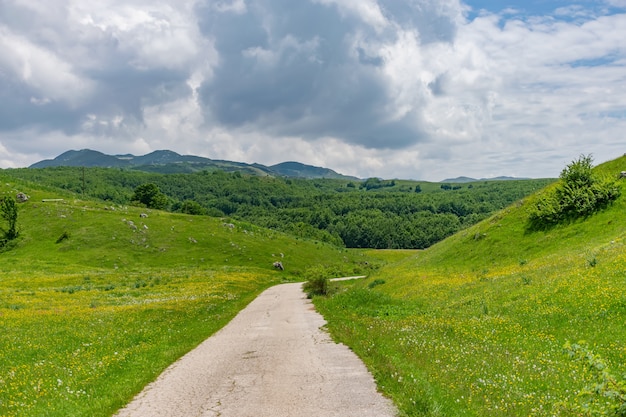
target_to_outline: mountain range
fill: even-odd
[[[358,177],[344,175],[328,168],[318,167],[291,161],[269,166],[256,163],[251,164],[222,160],[215,160],[203,157],[191,155],[182,155],[170,150],[158,150],[142,156],[137,156],[130,154],[110,155],[94,150],[84,149],[82,150],[70,150],[65,152],[53,159],[46,159],[33,164],[28,168],[42,168],[62,166],[117,168],[124,168],[142,171],[167,174],[176,173],[191,173],[206,170],[212,171],[219,170],[229,172],[239,172],[253,175],[295,178],[316,179],[341,179],[361,181]],[[465,183],[481,181],[512,180],[527,179],[514,177],[501,177],[477,179],[466,177],[458,177],[439,181],[443,183]]]
[[[320,178],[358,180],[358,178],[337,173],[331,169],[307,165],[297,162],[285,162],[270,166],[212,159],[190,155],[182,155],[169,150],[158,150],[142,156],[136,156],[131,154],[117,155],[108,155],[98,151],[88,149],[67,151],[53,159],[43,160],[33,164],[28,168],[42,168],[60,166],[72,166],[118,168],[125,168],[151,172],[166,173],[189,173],[206,170],[220,170],[228,172],[240,172],[255,175],[313,179]]]
[[[468,183],[482,181],[496,181],[519,180],[525,180],[530,178],[511,177],[507,176],[502,176],[490,178],[485,178],[477,179],[469,177],[462,176],[455,178],[445,179],[439,182],[446,183]]]

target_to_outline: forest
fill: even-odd
[[[183,213],[237,219],[304,238],[315,239],[351,248],[402,249],[423,249],[489,216],[493,213],[544,187],[556,179],[538,179],[495,181],[481,181],[459,184],[445,184],[420,181],[369,179],[363,181],[339,179],[304,179],[249,175],[238,172],[209,171],[181,174],[148,173],[124,168],[45,167],[2,170],[4,174],[50,187],[69,191],[81,196],[100,199],[108,204],[137,205]]]

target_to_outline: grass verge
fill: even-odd
[[[567,344],[582,341],[603,360],[618,378],[626,373],[626,278],[624,245],[598,253],[598,264],[592,268],[584,255],[528,268],[521,266],[512,270],[494,271],[479,275],[458,275],[454,277],[429,274],[420,275],[413,294],[400,298],[384,293],[385,283],[369,289],[368,281],[347,283],[348,289],[330,298],[315,297],[315,305],[328,321],[328,327],[335,338],[351,347],[366,363],[373,372],[381,390],[392,398],[405,416],[544,416],[611,415],[574,412],[587,409],[594,400],[612,401],[606,398],[591,398],[581,395],[589,387],[598,384],[589,368],[571,359],[565,348]]]
[[[256,271],[242,269],[214,270],[183,268],[175,271],[149,270],[128,274],[97,271],[81,274],[38,276],[22,275],[4,279],[0,294],[0,323],[3,333],[0,343],[0,416],[110,416],[125,404],[148,383],[161,373],[163,369],[224,325],[262,290],[278,281],[276,277]]]

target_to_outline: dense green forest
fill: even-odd
[[[554,181],[550,179],[503,181],[482,181],[460,184],[445,184],[413,181],[369,179],[364,181],[354,181],[338,179],[297,179],[243,175],[238,172],[206,171],[189,174],[162,174],[142,172],[129,169],[109,168],[52,167],[40,169],[15,169],[3,170],[6,175],[34,182],[54,188],[60,188],[115,204],[146,204],[144,194],[139,198],[136,194],[137,188],[150,183],[156,185],[147,189],[159,191],[159,208],[192,214],[240,219],[266,227],[351,248],[425,248],[473,224]]]

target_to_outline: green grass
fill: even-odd
[[[562,416],[611,415],[583,410],[601,410],[610,399],[580,394],[588,387],[597,384],[590,369],[570,358],[564,348],[568,342],[584,341],[588,348],[607,362],[611,374],[619,378],[626,372],[626,199],[625,194],[605,211],[586,219],[541,232],[528,232],[526,228],[529,205],[534,197],[514,205],[485,221],[403,261],[379,271],[363,282],[344,283],[345,290],[330,298],[315,298],[316,305],[329,322],[328,327],[335,338],[349,345],[370,367],[382,391],[392,398],[405,416]],[[596,168],[614,174],[626,169],[626,156]],[[368,285],[377,279],[378,285]]]
[[[173,214],[79,199],[77,195],[0,176],[0,194],[27,193],[32,199],[20,207],[18,225],[20,236],[0,257],[0,416],[105,416],[113,414],[171,363],[221,327],[262,290],[279,282],[301,280],[317,270],[330,271],[343,276],[369,274],[367,280],[337,283],[342,288],[334,297],[314,299],[334,336],[352,347],[373,371],[381,390],[392,398],[405,416],[579,416],[587,398],[577,395],[593,381],[592,374],[581,363],[571,360],[563,348],[567,342],[583,341],[606,361],[613,375],[626,374],[626,246],[626,196],[622,196],[611,208],[586,220],[540,232],[527,232],[526,218],[533,196],[425,251],[351,251],[230,220]],[[597,168],[612,173],[626,169],[626,159],[622,158]],[[274,270],[272,263],[281,260],[286,271]],[[42,202],[60,197],[64,201]]]
[[[13,196],[19,191],[29,194],[31,200],[19,206],[19,238],[0,255],[0,416],[109,416],[125,404],[170,364],[220,328],[264,289],[277,283],[302,280],[308,270],[323,267],[348,275],[367,273],[382,264],[384,260],[369,258],[364,251],[351,251],[226,219],[182,215],[77,199],[76,195],[0,177],[0,193]],[[285,271],[277,271],[272,264],[279,259],[285,267]],[[64,201],[42,202],[46,199],[60,199]]]
[[[242,270],[217,271],[182,268],[178,270],[145,269],[140,273],[91,272],[87,274],[53,275],[24,274],[3,280],[0,302],[0,324],[3,334],[0,344],[0,368],[3,372],[0,383],[0,416],[104,416],[111,415],[171,363],[225,324],[263,288],[277,282],[275,276]]]

